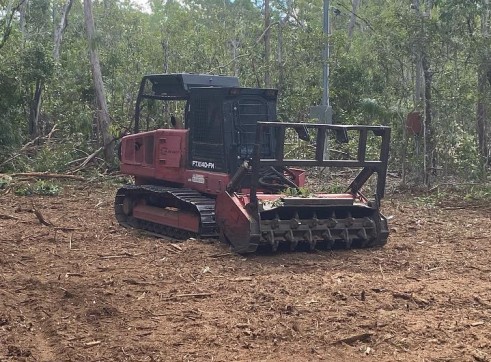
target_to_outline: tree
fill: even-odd
[[[19,0],[17,3],[12,0],[8,0],[7,8],[3,9],[0,9],[3,13],[0,19],[0,28],[2,28],[3,32],[2,36],[0,38],[0,50],[4,46],[8,39],[11,33],[13,24],[14,16],[24,4],[25,0]]]
[[[55,28],[54,35],[53,58],[55,62],[59,62],[60,56],[60,51],[64,30],[65,32],[68,22],[68,15],[73,4],[73,0],[67,0],[61,11],[59,25]]]
[[[489,0],[483,0],[483,4],[481,16],[481,33],[484,47],[479,59],[477,71],[477,88],[478,95],[476,121],[477,135],[478,149],[483,165],[488,165],[490,161],[489,156],[490,158],[488,143],[489,113],[489,93],[488,89],[491,84],[491,61],[488,59],[490,54],[488,49],[489,45],[489,17],[490,11],[489,4]]]
[[[114,153],[110,146],[112,145],[113,139],[110,133],[110,126],[111,122],[107,105],[98,52],[96,47],[95,36],[95,29],[92,10],[92,0],[84,0],[84,10],[85,26],[88,44],[93,82],[96,96],[96,101],[98,109],[97,115],[98,127],[102,137],[102,145],[106,162],[110,164],[114,162]]]
[[[270,0],[264,0],[264,37],[263,35],[264,42],[264,61],[265,65],[264,78],[264,84],[267,88],[271,87],[271,83],[270,66],[270,52],[271,54],[270,29],[271,25],[270,18]]]

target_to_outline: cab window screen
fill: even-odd
[[[221,97],[213,97],[202,96],[195,99],[191,109],[192,119],[190,130],[192,139],[191,146],[191,166],[196,161],[206,162],[207,165],[213,164],[213,169],[221,171],[225,169],[225,155],[223,141],[223,105]]]

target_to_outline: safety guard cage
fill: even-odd
[[[252,162],[251,196],[251,203],[257,204],[257,191],[260,177],[259,173],[262,166],[315,167],[338,167],[363,168],[347,189],[355,196],[373,173],[377,173],[376,199],[377,205],[384,194],[389,154],[391,128],[384,126],[345,125],[274,122],[258,122],[257,127]],[[294,129],[298,133],[313,129],[316,130],[315,159],[285,159],[285,136],[287,128]],[[348,131],[358,131],[358,141],[356,159],[325,159],[325,148],[329,133],[333,133],[339,142],[348,142]],[[276,147],[273,154],[274,158],[269,159],[261,158],[261,145],[265,134],[274,134],[276,138]],[[367,142],[370,131],[375,136],[381,138],[379,160],[367,160]]]

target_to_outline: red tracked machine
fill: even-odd
[[[307,248],[342,246],[347,248],[381,246],[387,242],[388,230],[386,218],[379,211],[380,201],[384,194],[389,149],[390,129],[382,126],[348,126],[319,124],[278,122],[276,113],[277,91],[272,89],[241,88],[236,77],[190,74],[145,75],[141,83],[136,105],[134,133],[122,138],[120,154],[122,174],[133,175],[136,183],[119,188],[115,200],[115,215],[121,225],[143,229],[159,234],[179,238],[198,237],[203,238],[218,237],[231,244],[235,251],[241,253],[255,252],[261,245],[276,250],[284,244],[292,250],[302,245]],[[342,194],[304,194],[305,174],[303,167],[329,167],[356,168],[361,170]],[[292,133],[307,143],[312,150],[310,159],[287,159],[285,153],[285,139]],[[348,159],[325,159],[325,145],[334,142],[347,142],[352,133],[350,145],[354,144],[356,156]],[[376,191],[373,200],[368,200],[361,192],[362,186],[376,174]],[[376,144],[379,148],[375,157],[369,157],[366,144]],[[164,128],[164,120],[157,116],[159,109],[169,118],[169,128]],[[148,126],[146,131],[141,131],[142,125]]]

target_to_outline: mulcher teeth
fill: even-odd
[[[366,247],[379,238],[375,219],[379,215],[374,211],[372,216],[353,216],[355,211],[359,214],[359,209],[352,212],[341,211],[337,213],[333,210],[328,212],[316,211],[311,212],[311,218],[303,211],[296,211],[291,214],[290,218],[286,218],[284,212],[281,218],[281,211],[269,216],[269,220],[261,220],[261,243],[270,245],[273,252],[278,250],[280,244],[285,243],[290,250],[295,250],[302,244],[306,246],[310,250],[314,250],[318,247],[330,249],[335,245],[343,247],[347,249],[354,247]],[[324,218],[319,218],[319,213],[323,214]],[[365,210],[367,213],[373,211]]]

